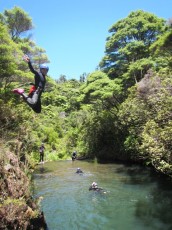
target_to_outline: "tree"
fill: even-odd
[[[80,96],[79,101],[80,99],[83,103],[94,104],[98,104],[98,101],[102,104],[104,108],[108,108],[109,109],[114,107],[115,105],[116,109],[118,107],[119,99],[121,92],[122,89],[120,85],[120,80],[119,82],[117,78],[114,82],[114,80],[110,80],[106,74],[100,71],[95,71],[88,76],[86,83],[81,86],[81,90],[82,94]]]
[[[84,72],[81,76],[80,74],[80,82],[83,82],[81,83],[85,82],[86,79],[88,74]]]
[[[66,75],[61,74],[59,77],[60,78],[55,81],[58,83],[63,83],[67,81],[67,79]]]
[[[124,145],[126,150],[133,158],[140,159],[144,160],[146,163],[151,164],[157,169],[165,173],[172,174],[172,166],[171,168],[172,158],[171,151],[172,147],[171,142],[172,144],[172,121],[171,123],[172,116],[171,112],[172,108],[172,91],[171,87],[172,83],[171,75],[157,75],[153,72],[148,73],[137,85],[130,88],[130,93],[128,97],[120,106],[118,116],[128,133],[125,138]]]
[[[0,15],[0,21],[8,27],[8,30],[12,40],[16,43],[18,44],[18,48],[22,50],[24,54],[27,54],[32,60],[33,65],[37,68],[40,64],[45,63],[49,63],[49,61],[45,50],[39,47],[31,40],[31,36],[28,32],[33,29],[32,20],[27,13],[20,8],[18,7],[14,7],[13,9],[9,10],[5,10],[3,14]],[[23,66],[20,66],[23,71]],[[26,36],[23,35],[28,35]]]
[[[145,12],[140,10],[130,13],[128,17],[119,21],[111,27],[109,31],[112,35],[107,38],[106,49],[106,56],[101,60],[100,65],[101,69],[107,73],[109,77],[113,79],[115,78],[122,77],[124,73],[126,73],[129,67],[129,65],[137,61],[145,58],[149,58],[150,54],[149,48],[151,44],[157,40],[158,36],[162,34],[168,26],[165,26],[165,20],[157,17],[153,14]],[[148,71],[146,69],[144,72]]]
[[[171,23],[172,19],[168,22],[169,27],[167,31],[161,36],[159,38],[156,42],[151,45],[150,50],[151,51],[153,56],[158,60],[157,66],[159,69],[163,67],[169,68],[172,69],[172,27]],[[166,65],[163,64],[165,63]]]
[[[33,56],[33,60],[34,64],[37,64],[38,66],[43,63],[49,63],[50,61],[49,62],[48,58],[46,54],[46,51],[43,49],[37,46],[35,46],[32,51],[31,54]]]
[[[16,44],[12,41],[11,40],[6,27],[0,23],[0,70],[1,68],[0,75],[0,89],[3,85],[4,82],[4,88],[6,88],[7,83],[10,82],[10,77],[12,77],[15,73],[15,71],[17,67],[17,57],[19,53],[19,51],[17,48]]]
[[[17,39],[23,35],[23,34],[28,32],[29,30],[33,29],[32,20],[27,13],[20,8],[15,6],[13,9],[9,10],[5,10],[3,14],[0,18],[2,23],[3,22],[8,26],[9,32],[13,41],[17,41]]]

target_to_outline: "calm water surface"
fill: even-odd
[[[41,208],[44,212],[49,230],[172,230],[172,216],[171,212],[172,204],[172,185],[170,181],[155,174],[149,170],[136,165],[128,166],[121,164],[101,164],[92,162],[80,161],[60,161],[56,162],[50,162],[43,165],[39,165],[34,174],[34,191],[35,197],[43,197],[41,204]],[[100,187],[104,188],[108,193],[102,194],[92,191],[88,191],[89,187],[93,181],[96,181]],[[79,166],[84,172],[83,176],[75,173]]]

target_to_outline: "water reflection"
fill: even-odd
[[[45,214],[48,225],[50,230],[70,229],[71,230],[81,229],[108,230],[126,230],[135,229],[137,230],[172,229],[172,222],[170,212],[172,205],[172,191],[171,182],[156,174],[150,169],[135,165],[113,164],[102,164],[93,162],[79,161],[74,162],[70,161],[62,161],[58,162],[47,163],[38,167],[34,174],[35,196],[44,196],[41,207]],[[89,191],[89,186],[95,180],[100,187],[104,188],[109,193],[105,194],[98,193],[94,191]],[[79,166],[83,171],[83,176],[76,174],[76,170]]]
[[[171,214],[170,210],[172,206],[172,180],[162,175],[159,175],[154,171],[150,168],[145,169],[144,167],[136,166],[131,166],[129,167],[122,167],[117,169],[116,172],[120,174],[126,174],[130,176],[122,180],[126,186],[127,184],[134,185],[135,190],[139,186],[139,190],[143,186],[146,190],[145,186],[149,186],[149,193],[143,198],[136,201],[136,206],[135,213],[136,217],[140,219],[143,223],[146,228],[163,229],[167,229],[172,230],[172,223]],[[151,187],[150,185],[151,182]]]

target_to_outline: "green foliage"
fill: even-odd
[[[27,32],[33,28],[32,21],[28,14],[20,8],[15,6],[13,9],[9,10],[5,10],[3,14],[3,18],[2,22],[6,22],[4,23],[8,26],[9,32],[11,36],[12,40],[16,41],[22,34]]]
[[[149,70],[149,69],[153,69],[155,64],[155,62],[151,59],[153,58],[143,58],[138,60],[134,62],[132,62],[129,66],[128,70],[124,75],[123,73],[123,78],[128,80],[129,79],[130,79],[130,83],[131,87],[133,85],[142,79],[144,76]],[[128,83],[127,88],[129,85]]]
[[[119,98],[122,92],[122,89],[119,81],[110,80],[106,74],[100,71],[96,71],[88,76],[86,83],[82,85],[81,89],[82,91],[82,93],[78,99],[80,101],[83,103],[87,103],[87,104],[91,103],[95,104],[96,103],[100,103],[102,104],[109,109],[114,106],[117,107]]]
[[[128,150],[132,150],[132,152],[136,152],[141,155],[137,157],[143,158],[146,161],[150,163],[156,168],[162,172],[167,173],[166,169],[160,165],[164,162],[163,164],[169,165],[168,170],[168,174],[171,173],[169,167],[172,162],[171,151],[172,147],[171,142],[172,141],[171,134],[171,124],[172,97],[172,93],[171,88],[172,83],[171,76],[164,76],[148,75],[139,82],[137,88],[135,87],[130,96],[125,102],[121,104],[119,115],[123,124],[128,127],[128,135],[126,138],[125,144]],[[132,139],[132,144],[130,143]]]
[[[169,30],[160,37],[159,38],[156,42],[152,44],[152,46],[150,48],[151,51],[156,58],[160,60],[158,63],[158,65],[159,69],[163,67],[164,67],[164,63],[165,65],[165,67],[171,70],[172,68],[172,59],[171,55],[172,51],[172,30],[170,26]]]
[[[9,81],[13,74],[15,74],[15,69],[17,68],[17,64],[16,60],[17,56],[17,49],[16,45],[12,42],[5,26],[3,26],[0,22],[0,67],[1,71],[0,73],[1,85],[4,81],[5,86]],[[14,57],[14,53],[16,57],[15,59]],[[2,85],[1,86],[2,88]]]
[[[154,42],[150,48],[154,53],[155,55],[160,54],[164,54],[165,51],[166,55],[171,53],[172,47],[172,29],[170,28],[169,30],[160,37],[159,38],[155,43]]]
[[[6,11],[6,16],[1,14],[0,35],[0,65],[1,69],[0,78],[0,125],[2,132],[0,138],[6,141],[6,145],[12,149],[26,163],[32,167],[34,163],[39,161],[39,146],[43,141],[45,145],[45,160],[52,160],[69,159],[73,150],[77,150],[78,154],[82,156],[107,160],[129,160],[142,161],[146,164],[150,164],[158,170],[172,176],[172,157],[171,153],[172,147],[172,124],[171,119],[172,103],[171,42],[171,29],[165,25],[165,21],[152,14],[141,11],[131,12],[128,17],[114,24],[109,31],[112,35],[107,39],[106,48],[106,55],[100,64],[102,71],[96,71],[87,75],[83,74],[79,81],[73,79],[68,81],[65,75],[61,75],[57,81],[48,76],[45,91],[42,95],[42,114],[35,114],[18,96],[11,93],[11,88],[21,86],[27,91],[29,87],[28,83],[32,82],[33,76],[29,71],[27,64],[22,61],[23,52],[29,54],[37,67],[42,62],[48,61],[45,50],[39,47],[27,37],[23,37],[23,32],[31,27],[20,27],[17,35],[12,17],[16,18],[21,13],[31,24],[31,19],[17,7],[10,11]],[[11,39],[8,33],[8,28],[15,41]]]
[[[161,19],[150,13],[140,10],[130,13],[128,17],[119,21],[112,26],[109,31],[112,35],[107,38],[106,49],[106,54],[100,63],[101,69],[106,72],[111,79],[120,78],[122,79],[124,91],[133,85],[142,78],[148,69],[153,66],[153,61],[149,58],[151,55],[149,49],[150,45],[157,40],[158,37],[164,32],[167,27],[165,24],[165,20]]]

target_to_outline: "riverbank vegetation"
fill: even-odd
[[[45,50],[34,43],[31,38],[30,33],[33,27],[32,20],[28,14],[18,7],[12,9],[4,11],[0,16],[0,120],[1,131],[0,136],[1,143],[0,158],[2,167],[1,174],[1,185],[4,181],[4,167],[9,164],[11,165],[10,160],[3,160],[4,155],[8,155],[8,151],[13,152],[21,164],[25,164],[24,170],[26,174],[39,160],[38,150],[40,143],[44,142],[46,148],[45,155],[45,160],[69,159],[73,150],[77,150],[79,156],[111,161],[119,160],[132,161],[152,166],[158,171],[172,177],[172,47],[172,22],[158,17],[150,13],[139,10],[131,13],[125,18],[115,23],[109,30],[109,36],[106,41],[105,54],[94,73],[84,73],[76,79],[69,79],[65,76],[48,76],[46,88],[42,98],[42,114],[36,114],[24,103],[21,98],[11,93],[12,88],[21,87],[29,91],[29,84],[34,76],[29,72],[27,64],[22,61],[23,54],[29,55],[35,68],[41,63],[49,61]],[[3,199],[2,188],[0,208],[11,195],[9,194]]]

